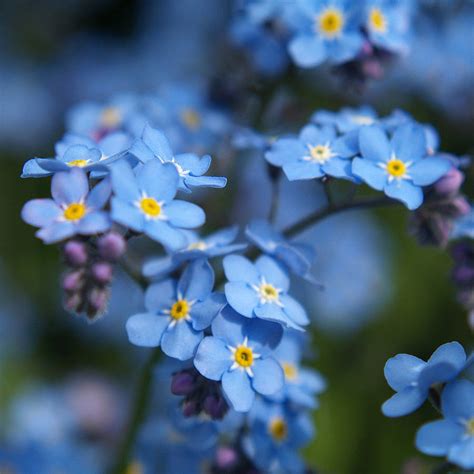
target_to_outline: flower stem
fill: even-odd
[[[127,469],[138,432],[141,425],[145,418],[150,402],[152,391],[153,374],[155,366],[161,355],[161,351],[158,346],[151,353],[149,358],[143,368],[137,385],[132,406],[132,410],[125,431],[124,436],[118,450],[117,460],[114,466],[110,471],[110,474],[124,474]]]

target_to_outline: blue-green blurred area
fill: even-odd
[[[148,92],[167,82],[204,79],[224,83],[233,75],[245,76],[244,68],[238,69],[238,59],[226,55],[226,30],[231,9],[230,2],[207,0],[203,16],[201,2],[183,1],[80,0],[31,2],[21,0],[7,4],[0,20],[0,32],[6,36],[0,47],[0,85],[2,103],[0,113],[0,389],[0,436],[11,432],[14,402],[36,387],[59,387],[78,377],[101,388],[91,393],[113,393],[118,434],[122,428],[126,402],[147,352],[128,343],[124,327],[127,316],[142,308],[140,288],[124,274],[117,274],[109,313],[93,325],[62,310],[59,280],[63,268],[58,247],[44,245],[34,237],[34,230],[19,219],[22,206],[29,199],[49,196],[49,178],[20,180],[22,164],[32,156],[50,156],[64,129],[64,115],[71,105],[81,100],[104,100],[120,92]],[[317,260],[328,272],[315,270],[319,279],[329,273],[338,289],[330,288],[331,302],[314,295],[314,289],[299,281],[294,282],[295,293],[304,298],[313,316],[314,360],[308,361],[325,376],[329,385],[314,416],[317,436],[305,452],[309,464],[325,473],[404,474],[428,472],[435,462],[415,452],[414,435],[419,425],[437,417],[428,404],[411,416],[398,419],[384,418],[379,407],[392,393],[382,374],[386,359],[402,351],[426,359],[441,343],[456,340],[472,350],[474,341],[450,277],[452,262],[446,250],[420,246],[407,232],[407,211],[400,206],[357,214],[347,213],[315,228],[307,237],[316,244]],[[437,79],[426,80],[424,95],[410,78],[419,73],[408,57],[388,68],[386,79],[364,90],[350,91],[329,74],[296,73],[282,78],[284,100],[294,101],[297,112],[287,131],[296,129],[318,108],[332,109],[369,102],[383,115],[397,107],[403,108],[421,122],[430,123],[439,131],[442,149],[462,156],[474,152],[472,110],[455,110],[466,103],[450,101],[448,92],[442,100],[431,100],[429,85]],[[243,225],[254,214],[263,215],[267,209],[265,189],[270,186],[259,157],[234,157],[234,163],[223,165],[231,181],[226,191],[219,191],[219,200],[205,194],[199,198],[208,213],[208,230],[237,221]],[[282,187],[279,217],[280,226],[294,220],[295,212],[309,212],[322,203],[321,190],[312,182],[302,190],[295,185]],[[251,100],[259,101],[259,91],[270,89],[249,74]],[[473,198],[473,167],[468,168],[464,190]],[[240,122],[250,120],[245,109],[237,112]],[[463,88],[453,91],[462,97]],[[341,305],[331,304],[340,297]]]

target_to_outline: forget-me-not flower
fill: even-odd
[[[461,379],[449,383],[444,389],[441,395],[441,409],[445,419],[428,423],[421,427],[417,433],[416,440],[416,446],[423,453],[435,456],[447,456],[448,461],[466,470],[474,469],[474,383],[467,380]]]
[[[233,409],[239,412],[247,412],[251,408],[255,398],[255,392],[264,395],[271,395],[277,392],[282,388],[284,380],[283,371],[279,364],[271,355],[271,347],[275,346],[281,338],[282,330],[280,325],[255,319],[251,320],[244,318],[227,305],[222,312],[215,318],[212,324],[212,337],[205,337],[199,346],[194,359],[194,365],[199,372],[208,379],[222,382],[223,393]]]
[[[422,187],[433,184],[453,167],[449,161],[441,157],[427,156],[427,150],[425,133],[422,127],[413,123],[408,123],[397,128],[390,141],[385,131],[378,126],[365,127],[359,131],[359,142],[361,157],[357,157],[353,160],[352,167],[353,174],[360,178],[370,186],[378,190],[383,190],[387,196],[402,201],[411,210],[418,208],[423,203],[423,194]]]
[[[389,385],[397,392],[383,404],[382,411],[386,416],[397,417],[406,415],[414,411],[422,405],[427,398],[431,386],[436,383],[443,383],[454,379],[463,369],[466,363],[466,354],[462,346],[456,342],[451,342],[442,345],[435,351],[427,362],[409,354],[399,354],[387,361],[384,370],[385,377]]]
[[[255,263],[242,256],[230,255],[224,258],[223,263],[225,274],[228,280],[225,286],[226,297],[231,307],[240,314],[248,318],[258,318],[280,323],[284,326],[301,330],[301,326],[308,324],[309,320],[305,310],[297,301],[287,294],[290,283],[289,277],[281,265],[271,257],[264,255],[258,258]]]
[[[317,110],[311,117],[311,121],[320,126],[335,126],[340,133],[347,133],[359,129],[364,126],[374,125],[380,121],[374,109],[368,106],[362,106],[358,108],[352,108],[346,107],[336,112],[325,110]]]
[[[91,235],[106,231],[112,225],[108,213],[102,210],[110,196],[111,189],[109,180],[105,179],[98,184],[89,192],[89,185],[86,173],[82,170],[74,168],[67,172],[59,172],[53,176],[51,184],[51,192],[53,199],[35,199],[26,203],[22,210],[22,218],[26,222],[41,229],[35,234],[46,243],[54,243],[68,238],[76,234]]]
[[[135,175],[131,167],[125,161],[119,161],[113,166],[111,171],[114,194],[112,201],[112,219],[117,222],[137,232],[142,232],[151,238],[160,242],[166,247],[174,251],[184,247],[187,239],[180,229],[197,227],[203,224],[205,220],[205,215],[203,210],[195,204],[179,200],[174,200],[179,185],[179,176],[175,166],[170,163],[162,163],[158,160],[153,160],[137,167]]]
[[[187,360],[193,357],[198,346],[204,336],[204,330],[210,326],[212,321],[226,303],[224,295],[212,292],[214,281],[214,272],[206,259],[202,259],[191,262],[182,275],[178,282],[170,279],[151,285],[147,290],[145,296],[145,303],[148,313],[137,314],[129,318],[126,325],[129,340],[136,345],[148,347],[154,347],[161,346],[164,353],[171,357],[181,360]]]

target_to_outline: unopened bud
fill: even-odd
[[[464,180],[464,174],[457,168],[453,167],[439,180],[434,184],[434,188],[437,193],[443,195],[447,195],[454,194],[458,192]]]
[[[98,247],[99,255],[103,258],[112,262],[116,261],[125,253],[126,249],[126,242],[123,236],[115,232],[109,232],[100,238],[98,242]]]
[[[112,265],[106,262],[97,262],[92,265],[91,269],[91,273],[92,277],[98,284],[105,285],[111,282],[113,274],[113,269]]]
[[[228,406],[226,402],[223,397],[215,394],[211,394],[206,397],[203,404],[203,408],[206,413],[213,419],[222,419],[228,410]]]
[[[197,415],[199,413],[199,409],[198,405],[195,401],[191,400],[192,401],[184,401],[182,405],[182,412],[185,417],[189,417]]]
[[[183,371],[177,373],[173,375],[171,385],[171,392],[175,395],[182,396],[186,396],[192,393],[196,386],[196,381],[194,376],[188,371]]]
[[[82,299],[79,293],[75,293],[67,296],[64,301],[64,308],[68,311],[77,313],[81,311],[80,310],[82,303]]]
[[[81,242],[76,240],[72,240],[67,242],[64,246],[63,251],[65,260],[70,266],[77,267],[83,266],[87,263],[88,257],[87,248],[84,242]]]
[[[94,288],[88,295],[87,299],[88,307],[87,312],[90,317],[93,317],[104,312],[105,312],[107,306],[108,300],[108,292],[106,289],[102,289]]]
[[[220,469],[228,469],[233,467],[238,461],[239,456],[235,449],[227,446],[220,446],[217,450],[216,454],[215,461],[216,466]]]
[[[62,287],[65,291],[70,292],[75,292],[80,291],[83,285],[83,273],[80,269],[75,271],[69,272],[64,275],[62,279]]]

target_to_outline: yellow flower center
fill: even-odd
[[[246,368],[251,366],[253,363],[253,358],[254,360],[252,349],[246,346],[242,345],[236,348],[234,355],[234,359],[236,363],[242,367]]]
[[[357,124],[360,125],[370,125],[374,123],[374,119],[372,117],[363,115],[353,115],[352,117],[352,121]]]
[[[68,166],[73,167],[80,167],[80,168],[84,167],[88,164],[90,160],[80,159],[76,159],[78,160],[72,160],[67,163]]]
[[[121,123],[122,119],[122,115],[120,109],[117,107],[106,107],[102,112],[100,120],[101,125],[106,128],[115,128]]]
[[[64,210],[64,211],[63,215],[66,220],[71,221],[77,221],[84,217],[84,216],[86,212],[86,206],[82,203],[70,203]]]
[[[268,283],[262,283],[258,289],[258,291],[260,294],[261,298],[267,302],[273,302],[278,300],[279,298],[279,293],[277,289],[272,285]]]
[[[324,36],[329,39],[333,39],[339,35],[344,26],[345,21],[343,13],[339,9],[335,8],[326,8],[316,19],[316,31]]]
[[[298,371],[295,365],[287,362],[282,363],[282,365],[285,376],[285,378],[289,381],[293,381],[297,378],[298,374]]]
[[[172,306],[170,313],[171,317],[176,320],[180,320],[186,317],[189,313],[189,305],[187,301],[183,299],[175,302]]]
[[[280,417],[276,417],[271,420],[269,425],[268,430],[270,434],[275,441],[280,442],[287,438],[288,432],[288,428],[285,420]]]
[[[203,241],[192,242],[188,247],[188,250],[199,250],[203,251],[207,249],[207,244]]]
[[[146,197],[140,200],[140,207],[143,213],[144,213],[148,216],[155,218],[159,216],[161,213],[161,207],[159,203],[154,198],[150,197]]]
[[[398,178],[404,176],[406,173],[406,166],[404,162],[396,158],[392,158],[387,164],[387,172],[392,176]]]
[[[372,8],[369,15],[369,28],[380,33],[385,33],[387,29],[387,21],[382,11],[378,8]]]
[[[310,161],[313,161],[322,164],[328,161],[333,155],[331,149],[328,145],[312,145],[308,144],[307,146],[309,151],[309,156],[306,158]]]
[[[466,429],[467,433],[471,436],[474,436],[474,417],[469,420],[468,421],[466,425],[467,431]]]
[[[198,129],[200,127],[201,123],[201,118],[199,114],[195,109],[189,108],[185,108],[181,113],[181,117],[182,121],[189,129],[194,130]]]

